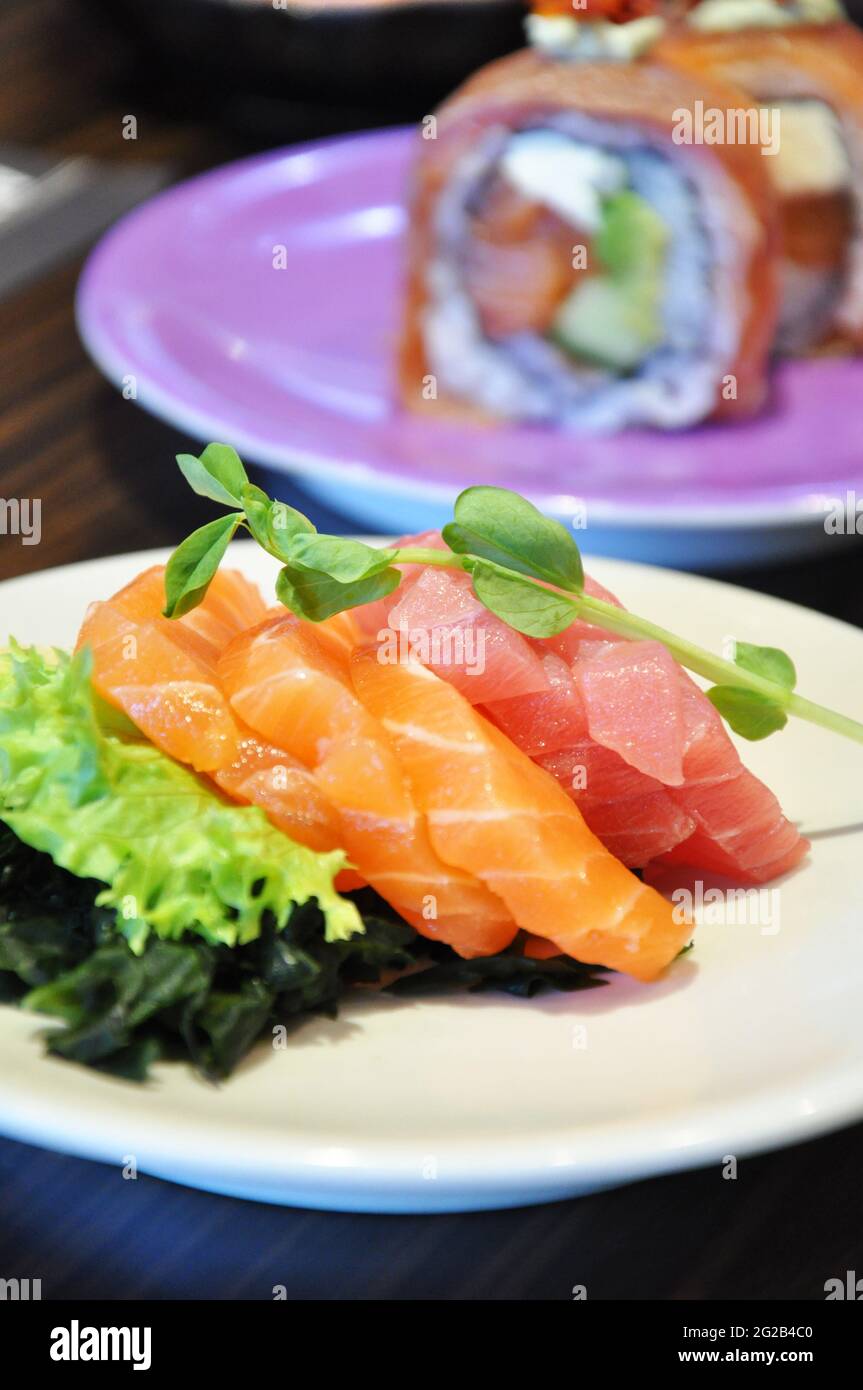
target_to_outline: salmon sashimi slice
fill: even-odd
[[[523,952],[524,957],[540,961],[554,958],[563,954],[554,942],[540,937],[528,936],[524,939]]]
[[[341,824],[338,814],[308,770],[283,749],[263,741],[251,732],[242,729],[233,761],[210,774],[217,786],[233,800],[262,807],[272,823],[287,834],[290,839],[318,852],[324,852],[341,847]],[[362,877],[350,868],[339,872],[335,881],[338,891],[346,892],[364,885]]]
[[[331,646],[335,644],[341,651],[346,658],[355,646],[363,640],[364,634],[355,619],[352,611],[345,611],[334,615],[318,625],[318,631],[324,633]],[[272,613],[267,616],[284,616],[284,608],[279,608],[276,613]]]
[[[318,852],[341,848],[339,817],[307,770],[285,750],[262,742],[236,718],[219,684],[216,666],[221,651],[238,633],[260,622],[267,609],[257,589],[238,572],[223,570],[216,574],[201,605],[180,619],[166,620],[160,615],[164,604],[164,567],[156,566],[142,573],[114,597],[91,606],[78,637],[78,646],[89,645],[93,655],[93,682],[102,697],[123,711],[159,749],[212,779],[233,800],[261,806],[271,821],[296,841]],[[353,870],[343,870],[335,882],[342,892],[363,882]],[[324,639],[338,644],[338,624]]]
[[[363,878],[421,934],[447,943],[464,956],[493,954],[507,947],[516,934],[517,926],[501,900],[470,873],[443,860],[433,849],[424,815],[419,812],[390,737],[354,693],[341,653],[319,630],[289,614],[264,623],[234,639],[219,660],[219,675],[235,714],[263,738],[285,748],[308,769],[340,817],[340,840]]]
[[[76,646],[88,646],[93,653],[93,684],[103,699],[120,708],[157,747],[200,772],[210,772],[234,760],[239,728],[214,674],[220,641],[240,630],[246,618],[254,624],[266,607],[244,578],[229,571],[219,571],[204,604],[182,619],[172,621],[161,616],[164,600],[164,567],[156,566],[144,572],[110,599],[89,606]]]
[[[375,645],[357,648],[350,659],[354,685],[366,708],[383,723],[409,776],[418,807],[426,814],[432,843],[444,861],[474,873],[506,904],[520,928],[548,940],[574,959],[613,968],[645,981],[654,980],[688,942],[692,928],[676,920],[670,903],[624,868],[589,830],[577,809],[556,783],[470,705],[456,689],[417,663],[381,664]]]

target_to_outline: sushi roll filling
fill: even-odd
[[[437,254],[427,269],[428,302],[422,327],[431,368],[447,388],[499,414],[601,429],[646,422],[672,427],[686,425],[706,413],[716,383],[717,359],[731,349],[728,324],[717,304],[717,262],[722,275],[725,207],[703,195],[710,176],[693,177],[683,160],[672,160],[639,132],[570,113],[521,130],[493,130],[466,156],[438,206]]]

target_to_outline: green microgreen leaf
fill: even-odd
[[[295,534],[290,545],[290,562],[323,572],[341,583],[351,583],[376,574],[388,568],[393,558],[393,552],[372,547],[361,542],[336,536],[315,534]]]
[[[286,607],[299,616],[313,622],[321,622],[338,613],[387,596],[397,588],[402,577],[397,569],[390,567],[352,582],[342,583],[325,572],[293,564],[281,569],[276,584],[277,597]]]
[[[794,691],[797,679],[796,669],[790,657],[781,649],[736,641],[735,646],[734,662],[740,668],[771,681],[789,691]]]
[[[242,488],[248,484],[247,474],[238,454],[231,446],[211,442],[198,458],[189,454],[177,455],[177,462],[186,480],[197,494],[227,506],[237,507],[241,505]]]
[[[573,592],[582,591],[584,579],[581,557],[575,540],[561,523],[546,517],[531,503],[514,492],[492,486],[476,486],[463,491],[455,502],[455,521],[444,527],[443,537],[452,550],[459,554],[471,554],[493,562],[507,569],[541,579]]]
[[[169,618],[177,618],[192,610],[202,601],[232,538],[242,520],[242,513],[231,513],[207,524],[195,531],[175,550],[168,563],[165,575],[166,604],[163,615]]]
[[[561,632],[571,624],[575,615],[575,608],[572,600],[566,596],[538,584],[520,574],[481,558],[472,565],[473,588],[478,598],[491,611],[519,632],[532,637],[549,637]]]
[[[750,741],[758,741],[784,728],[787,722],[787,714],[777,702],[756,691],[728,685],[718,685],[710,689],[707,694],[710,701],[735,732]]]

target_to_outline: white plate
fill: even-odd
[[[673,966],[663,984],[645,987],[618,977],[600,991],[523,1001],[487,995],[412,1002],[370,996],[347,1003],[338,1021],[312,1021],[300,1028],[284,1052],[262,1048],[220,1089],[201,1082],[185,1066],[166,1066],[142,1089],[43,1056],[39,1019],[0,1007],[0,1132],[23,1140],[119,1165],[133,1155],[142,1171],[204,1188],[274,1202],[362,1212],[468,1210],[547,1201],[653,1174],[742,1155],[811,1136],[863,1116],[863,1032],[860,1027],[863,943],[859,866],[863,852],[863,750],[808,726],[796,725],[771,741],[746,748],[747,763],[776,789],[789,815],[815,836],[810,861],[779,886],[780,930],[773,935],[745,925],[699,927],[696,950]],[[615,562],[596,563],[596,576],[641,612],[718,648],[727,634],[789,648],[798,663],[801,691],[863,718],[863,633],[805,610],[711,581]],[[22,641],[70,644],[87,601],[109,594],[157,556],[151,553],[90,562],[0,585],[0,638],[9,627]],[[270,562],[251,547],[240,546],[236,557],[250,575],[269,581]]]

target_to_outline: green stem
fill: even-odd
[[[648,638],[662,642],[684,666],[713,682],[752,690],[767,697],[791,714],[863,744],[863,724],[790,692],[783,687],[719,657],[657,625],[599,599],[584,595],[577,605],[583,617],[595,617],[598,626],[630,638]]]
[[[807,721],[863,744],[863,724],[808,700],[801,696],[792,693],[787,703],[788,712]]]
[[[397,549],[391,552],[393,557],[392,563],[397,564],[407,563],[428,565],[465,570],[470,567],[470,557],[457,554],[455,552],[421,547],[406,547]]]

